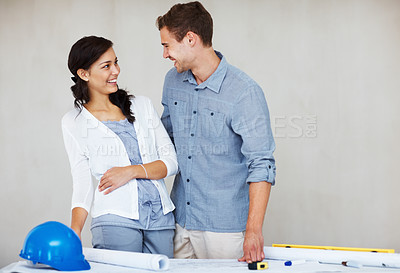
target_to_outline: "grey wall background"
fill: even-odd
[[[400,130],[400,0],[309,0],[239,1],[203,0],[203,4],[212,14],[215,26],[214,48],[221,51],[229,62],[245,71],[261,85],[268,100],[276,142],[277,183],[272,192],[264,227],[265,245],[276,243],[328,245],[356,247],[393,248],[400,252],[400,216],[398,165]],[[60,119],[74,104],[69,88],[72,83],[66,64],[69,50],[73,43],[84,35],[104,36],[114,41],[121,68],[119,84],[137,94],[149,96],[161,115],[162,109],[160,101],[164,76],[173,63],[163,59],[159,33],[155,26],[156,17],[166,12],[176,1],[156,0],[140,1],[106,0],[102,1],[0,0],[0,170],[1,184],[0,267],[16,261],[26,235],[31,228],[45,221],[54,220],[69,224],[70,218],[71,176],[61,134]],[[84,245],[90,246],[90,234],[87,223],[84,235]]]

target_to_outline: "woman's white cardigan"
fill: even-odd
[[[80,114],[78,109],[74,109],[63,116],[62,123],[62,128],[64,140],[70,163],[73,181],[72,208],[80,207],[91,213],[92,218],[109,213],[133,219],[139,219],[137,183],[136,179],[131,180],[123,186],[106,195],[98,191],[98,182],[106,171],[113,167],[127,166],[131,164],[123,143],[118,136],[83,107]],[[178,166],[175,149],[160,119],[149,98],[140,96],[131,99],[131,108],[136,119],[133,124],[136,131],[140,153],[143,163],[147,163],[159,160],[163,161],[167,168],[167,177],[176,174],[178,170]],[[161,199],[164,214],[173,211],[175,207],[170,199],[163,179],[158,180],[150,180],[158,189]],[[95,187],[93,183],[92,177],[98,180]]]

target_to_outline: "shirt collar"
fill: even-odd
[[[203,89],[208,88],[216,93],[219,93],[223,80],[225,77],[227,69],[228,64],[225,57],[219,52],[215,51],[217,55],[221,60],[216,70],[207,80],[199,85],[198,86],[197,83],[194,76],[190,70],[183,72],[184,73],[183,77],[183,81],[187,81],[192,84],[197,85],[195,89]]]

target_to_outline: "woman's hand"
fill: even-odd
[[[164,178],[167,174],[167,168],[164,162],[160,160],[156,160],[156,161],[142,165],[132,165],[124,167],[114,167],[105,172],[100,181],[99,186],[99,191],[101,192],[105,190],[104,194],[108,194],[114,190],[124,185],[129,181],[136,178],[145,179],[155,179],[155,180]]]
[[[81,235],[81,231],[75,228],[71,228],[78,236],[81,241],[82,241]]]
[[[76,207],[72,209],[71,226],[71,228],[78,236],[81,240],[81,233],[85,223],[88,213],[84,208],[78,207]]]
[[[127,166],[125,167],[114,167],[105,172],[105,173],[102,177],[99,184],[99,191],[101,192],[105,190],[104,194],[107,194],[120,187],[124,185],[130,180],[134,178],[133,170],[132,166]]]

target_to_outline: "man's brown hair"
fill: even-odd
[[[183,4],[175,4],[167,13],[162,16],[159,16],[156,21],[156,25],[160,31],[164,26],[174,35],[176,40],[180,43],[189,30],[195,33],[200,37],[202,41],[205,46],[212,46],[213,25],[213,21],[211,15],[204,7],[200,2],[196,1]]]

